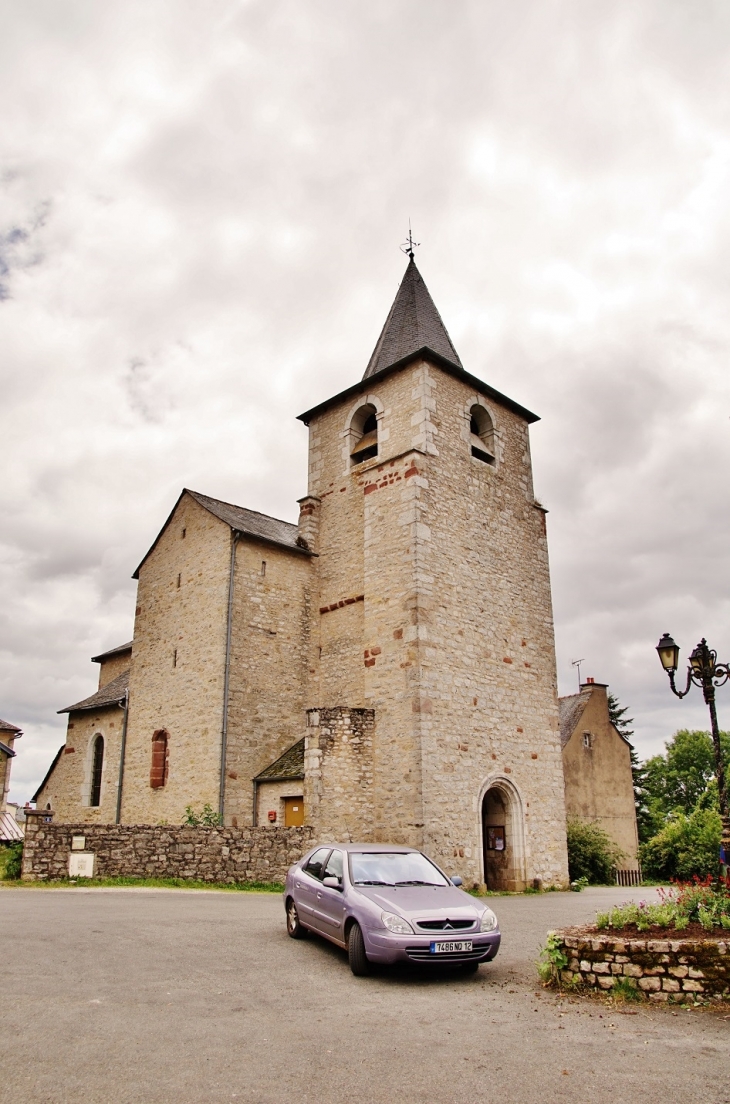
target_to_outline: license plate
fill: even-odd
[[[429,951],[433,954],[442,954],[468,952],[472,951],[473,944],[471,940],[462,940],[458,941],[451,941],[431,942]]]

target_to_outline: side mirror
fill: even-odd
[[[341,881],[336,877],[331,877],[329,876],[324,878],[322,883],[324,887],[329,888],[336,889],[341,891],[343,888]]]
[[[452,884],[457,887],[463,886],[463,881],[461,877],[457,875],[455,875],[450,878]]]

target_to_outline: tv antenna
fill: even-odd
[[[409,218],[409,235],[407,241],[400,246],[401,250],[408,255],[411,260],[414,260],[414,249],[422,244],[414,241],[412,237],[411,222]]]
[[[583,658],[571,661],[571,665],[577,668],[578,677],[579,683],[579,693],[581,688],[581,673],[580,669],[581,665],[586,660]]]

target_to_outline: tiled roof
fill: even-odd
[[[296,779],[304,777],[304,737],[290,748],[272,764],[264,770],[256,777],[256,781]]]
[[[18,727],[14,725],[9,722],[0,719],[0,731],[12,732],[19,736],[23,731]]]
[[[402,281],[364,375],[362,379],[367,379],[384,369],[417,353],[431,351],[458,368],[463,367],[437,309],[412,257],[411,258]]]
[[[17,822],[12,814],[7,813],[0,813],[0,842],[6,842],[23,840],[24,834],[22,827]]]
[[[184,488],[155,540],[134,572],[132,578],[137,579],[141,568],[158,543],[184,495],[188,495],[204,508],[236,531],[276,545],[306,556],[314,555],[303,543],[299,543],[299,532],[296,524],[280,520],[261,513],[215,499],[197,492]]]
[[[16,756],[16,752],[3,742],[0,742],[0,752],[2,752],[11,758]]]
[[[84,710],[91,710],[117,704],[124,699],[125,692],[128,688],[130,671],[127,670],[101,688],[93,695],[77,703],[58,711],[59,714],[68,713]]]
[[[206,509],[235,530],[282,546],[298,552],[305,552],[309,551],[296,543],[299,533],[297,525],[254,511],[218,500],[197,492],[189,491],[187,493]]]
[[[125,653],[132,651],[133,642],[131,641],[127,643],[108,650],[96,656],[92,657],[92,662],[103,662],[103,661]]]
[[[559,699],[559,710],[561,741],[561,747],[565,747],[570,739],[591,696],[591,691],[582,691],[578,694],[563,697]]]

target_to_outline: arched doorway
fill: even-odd
[[[524,829],[521,802],[517,793],[511,785],[503,780],[497,780],[489,786],[483,796],[481,813],[485,883],[489,890],[506,891],[517,891],[523,889],[525,884],[524,867]]]

